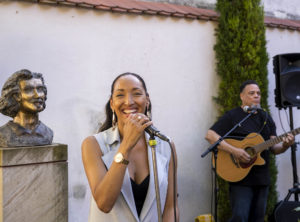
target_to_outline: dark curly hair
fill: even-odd
[[[41,73],[35,73],[30,71],[26,69],[22,69],[12,74],[8,79],[3,86],[0,101],[0,113],[14,118],[16,116],[20,109],[20,105],[18,101],[16,101],[16,96],[14,95],[19,95],[20,91],[19,85],[19,81],[33,79],[31,78],[41,79],[41,80],[43,84],[43,89],[45,96],[45,101],[47,98],[47,89],[44,83],[44,79]],[[44,109],[45,107],[45,102],[44,104]]]

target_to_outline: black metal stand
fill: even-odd
[[[218,151],[217,146],[232,132],[238,127],[242,125],[242,123],[246,120],[252,115],[258,111],[256,110],[252,110],[249,114],[238,123],[223,136],[221,137],[204,152],[201,156],[203,159],[209,152],[213,152],[214,156],[214,160],[215,166],[213,170],[214,172],[214,209],[214,218],[216,222],[218,221],[217,217],[218,217],[217,211],[218,201],[217,195],[218,195],[217,173],[217,157]]]
[[[287,195],[284,200],[287,201],[288,201],[291,195],[294,194],[295,201],[299,201],[299,199],[298,195],[300,192],[298,176],[297,171],[296,151],[296,144],[292,144],[294,145],[291,145],[291,159],[293,171],[293,188],[289,189],[289,193]],[[292,130],[294,129],[293,120],[293,114],[292,107],[289,107],[290,125],[290,130]]]
[[[218,150],[216,147],[214,150],[213,148],[213,152],[214,156],[213,154],[215,166],[216,167],[212,168],[212,169],[214,173],[214,217],[216,222],[218,222],[218,218],[216,217],[218,217],[217,210],[218,212],[217,206],[218,208],[218,199],[217,197],[219,189],[218,187],[217,176],[217,160]]]

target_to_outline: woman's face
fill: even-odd
[[[147,96],[142,84],[135,76],[130,75],[126,75],[119,78],[115,83],[112,96],[110,103],[112,109],[116,114],[118,119],[118,123],[123,124],[125,119],[131,114],[138,113],[145,113],[146,108],[149,104],[149,97]]]

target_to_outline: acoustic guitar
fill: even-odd
[[[240,162],[236,159],[235,159],[233,155],[225,151],[219,149],[217,159],[217,174],[222,178],[227,181],[232,182],[236,182],[241,180],[246,177],[249,172],[253,166],[258,165],[264,165],[265,161],[260,155],[261,152],[278,143],[282,142],[283,138],[287,136],[287,133],[281,135],[271,139],[265,141],[261,135],[257,133],[250,133],[242,140],[229,139],[225,139],[226,142],[238,148],[243,149],[250,155],[251,159],[249,163]],[[300,133],[300,127],[289,132],[295,136]],[[213,166],[215,167],[214,161],[214,157],[212,158]]]

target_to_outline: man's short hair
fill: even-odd
[[[43,89],[45,96],[45,101],[47,97],[47,89],[44,83],[44,81],[43,77],[41,73],[35,73],[25,69],[16,72],[11,75],[8,79],[3,86],[1,95],[0,100],[0,113],[14,118],[16,116],[20,109],[20,105],[18,101],[16,101],[16,95],[19,95],[20,91],[19,84],[20,81],[25,80],[29,80],[33,78],[40,79],[42,79],[41,80],[43,84]]]
[[[247,85],[254,84],[258,86],[259,86],[257,82],[254,80],[247,80],[243,82],[240,87],[240,94],[242,92]]]

